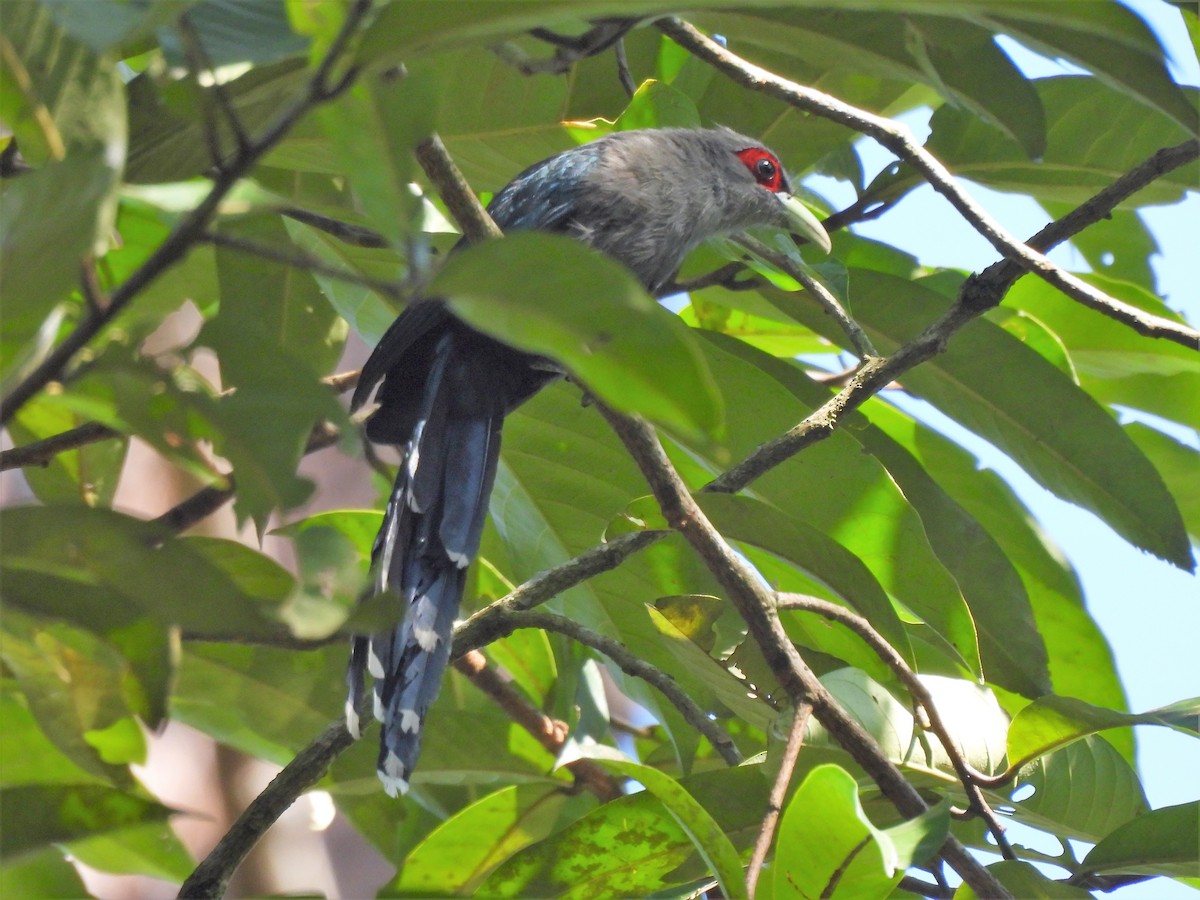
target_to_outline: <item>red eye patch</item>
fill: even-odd
[[[771,153],[759,147],[751,147],[735,153],[760,185],[774,192],[779,192],[782,188],[782,168],[777,160]]]

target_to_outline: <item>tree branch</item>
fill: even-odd
[[[657,689],[680,713],[687,722],[704,736],[730,767],[738,765],[744,760],[732,739],[675,681],[670,675],[631,653],[620,642],[562,616],[544,612],[507,613],[502,620],[510,632],[519,628],[537,628],[563,634],[582,644],[591,647],[606,656],[626,674],[643,679]]]
[[[748,865],[746,875],[746,895],[753,900],[757,882],[775,833],[776,827],[798,757],[812,709],[811,705],[803,704],[794,708],[791,727],[778,773],[771,789],[765,816]]]
[[[233,156],[219,172],[209,192],[199,204],[185,215],[153,253],[111,294],[108,306],[101,311],[88,307],[83,317],[62,342],[0,402],[0,425],[7,423],[21,407],[52,381],[62,378],[73,358],[141,292],[169,268],[179,261],[200,238],[223,199],[233,186],[313,108],[337,96],[350,86],[357,74],[355,67],[345,70],[339,78],[331,79],[335,68],[339,65],[350,40],[371,7],[371,0],[356,0],[347,12],[345,20],[304,91],[259,137]]]
[[[796,706],[811,704],[815,717],[866,772],[905,818],[914,818],[927,810],[926,803],[865,729],[836,701],[805,662],[780,624],[773,596],[749,564],[730,547],[705,516],[669,460],[652,427],[642,420],[619,414],[597,402],[596,407],[605,417],[643,473],[668,523],[690,543],[741,614],[766,661]],[[940,851],[943,858],[982,896],[1000,898],[1012,896],[953,836],[947,838]]]
[[[416,156],[422,168],[436,188],[468,241],[473,243],[502,236],[501,230],[492,219],[464,177],[438,135],[434,134],[416,147]]]
[[[398,282],[375,278],[344,268],[326,263],[312,255],[298,250],[291,250],[221,232],[206,231],[198,237],[198,241],[238,251],[286,266],[349,283],[366,287],[399,302],[406,299]]]
[[[328,724],[318,737],[296,755],[292,760],[248,806],[181,886],[178,898],[218,898],[224,896],[233,873],[260,838],[295,801],[298,797],[317,783],[337,756],[354,744],[354,739],[348,732],[344,719],[340,718]]]
[[[1145,336],[1167,339],[1200,350],[1200,333],[1186,325],[1145,312],[1109,296],[1053,263],[1035,249],[1020,242],[960,187],[953,175],[913,137],[905,126],[857,108],[828,95],[780,77],[733,54],[688,23],[675,17],[657,20],[656,26],[689,52],[713,66],[741,86],[768,94],[800,110],[819,115],[869,136],[917,170],[936,192],[940,193],[1005,259],[1040,277],[1071,298],[1127,325]],[[1194,140],[1182,145],[1180,165],[1200,153],[1200,145]],[[1088,213],[1080,212],[1079,219],[1088,218]]]
[[[988,803],[975,776],[976,772],[967,762],[939,712],[928,689],[899,653],[871,624],[866,618],[843,607],[820,598],[792,593],[779,593],[776,598],[779,608],[811,612],[844,625],[856,633],[893,672],[920,706],[924,709],[929,725],[943,747],[967,796],[971,812],[983,818],[1005,859],[1017,859],[1004,833],[1004,827]]]
[[[570,731],[567,723],[548,717],[529,703],[524,696],[509,683],[502,679],[480,650],[472,650],[457,658],[453,663],[454,667],[494,701],[510,718],[531,735],[547,750],[557,756],[562,751]],[[581,758],[566,764],[579,783],[598,797],[603,802],[615,799],[623,794],[618,780],[591,759]]]

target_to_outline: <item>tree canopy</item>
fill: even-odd
[[[1077,896],[1162,875],[1200,884],[1197,802],[1150,809],[1135,766],[1133,725],[1197,733],[1198,699],[1133,711],[1075,573],[1009,485],[895,398],[918,398],[1011,458],[1043,488],[1093,513],[1133,547],[1193,572],[1200,516],[1200,331],[1162,298],[1150,260],[1158,248],[1138,210],[1177,202],[1200,183],[1197,90],[1175,83],[1155,33],[1115,0],[694,1],[685,16],[658,0],[5,0],[1,8],[0,419],[8,435],[1,530],[0,889],[6,896],[73,897],[87,892],[74,864],[182,884],[184,896],[219,896],[259,836],[301,795],[319,790],[395,873],[382,887],[334,867],[344,892],[402,896],[770,897]],[[394,460],[367,447],[343,399],[365,354],[407,302],[434,294],[479,330],[562,361],[571,374],[510,416],[480,560],[472,567],[449,680],[429,718],[423,759],[405,800],[387,799],[375,780],[373,732],[356,744],[341,725],[347,635],[396,621],[387,598],[359,603]],[[706,245],[689,256],[662,305],[613,262],[558,236],[495,237],[479,204],[530,163],[617,129],[720,125],[759,137],[780,154],[797,184],[834,238],[829,256],[769,230]],[[285,768],[199,865],[171,826],[188,816],[138,778],[154,731],[179,722],[242,754]],[[996,251],[983,270],[932,266],[855,230],[927,183]],[[971,194],[972,184],[1030,197],[1046,211],[1038,234],[1010,235]],[[1027,78],[998,36],[1078,67],[1080,74]],[[921,107],[933,111],[924,142],[894,119]],[[863,141],[879,143],[894,160],[878,172],[863,166]],[[1073,272],[1043,255],[1069,241],[1080,263]],[[838,209],[820,189],[831,178],[857,199]],[[1194,48],[1200,37],[1195,5],[1178,4]],[[1161,659],[1166,674],[1194,661]]]

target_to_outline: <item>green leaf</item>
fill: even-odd
[[[1145,813],[1149,808],[1137,775],[1110,743],[1095,735],[1077,740],[1039,759],[1022,770],[1020,781],[1034,790],[1033,795],[1013,803],[1017,820],[1057,835],[1096,843],[1121,824]]]
[[[861,409],[871,422],[915,455],[925,469],[991,535],[1008,561],[1017,568],[1032,607],[1038,633],[1045,644],[1051,676],[1056,692],[1114,708],[1124,704],[1124,694],[1106,639],[1086,610],[1077,578],[1062,554],[1036,526],[1008,484],[991,471],[980,469],[976,458],[931,429],[919,425],[912,418],[886,404],[870,402]],[[978,614],[982,633],[987,636],[990,609]],[[1121,741],[1128,759],[1132,759],[1132,741]]]
[[[766,730],[775,718],[774,710],[743,680],[737,677],[690,639],[666,616],[653,607],[648,607],[648,612],[654,624],[661,634],[665,645],[687,670],[691,678],[703,682],[711,693],[712,699],[726,707],[744,721]],[[707,696],[696,697],[692,698],[702,703],[708,700]]]
[[[70,855],[81,863],[99,871],[120,874],[140,875],[182,883],[197,865],[167,822],[153,822],[119,829],[106,833],[71,841],[67,846]]]
[[[416,170],[412,149],[433,131],[433,86],[425,76],[399,78],[360,80],[334,104],[320,110],[319,114],[323,129],[336,150],[341,170],[348,174],[362,210],[371,226],[389,239],[394,247],[402,248],[422,209],[421,200],[413,185]]]
[[[924,83],[938,91],[951,102],[1000,125],[1024,144],[1030,156],[1040,153],[1045,136],[1040,106],[1028,81],[994,43],[992,33],[974,21],[906,12],[891,6],[855,11],[806,8],[774,8],[703,15],[698,20],[709,30],[726,36],[739,52],[779,73],[810,83],[816,73],[842,73],[869,74],[887,80]],[[789,63],[778,58],[785,54],[794,58]],[[764,57],[764,50],[778,55]]]
[[[523,349],[546,355],[562,363],[605,402],[623,411],[639,413],[701,440],[719,429],[722,415],[713,382],[688,330],[676,318],[657,305],[623,267],[566,237],[541,234],[517,234],[469,248],[454,255],[430,285],[430,292],[447,296],[453,310],[470,324]]]
[[[193,0],[187,11],[188,18],[208,59],[218,66],[236,63],[266,63],[303,53],[309,43],[304,37],[293,32],[287,16],[284,0]],[[183,51],[177,29],[160,30],[159,41],[168,62],[174,66],[187,66],[188,60]]]
[[[342,710],[344,701],[345,649],[341,645],[307,653],[264,647],[188,643],[185,650],[171,707],[173,717],[235,748],[283,766]]]
[[[108,833],[146,822],[161,821],[173,811],[157,803],[131,793],[101,786],[80,785],[32,786],[9,788],[0,793],[0,813],[6,825],[0,837],[0,854],[6,859],[13,859],[53,843],[60,843],[91,835]]]
[[[1069,5],[1042,3],[996,3],[987,20],[999,33],[1006,33],[1051,57],[1062,57],[1091,70],[1102,81],[1171,117],[1187,131],[1196,132],[1198,124],[1196,111],[1167,71],[1164,51],[1156,36],[1133,10],[1114,3],[1074,3]]]
[[[108,166],[108,187],[113,185],[125,158],[125,121],[122,82],[113,59],[97,53],[60,27],[50,9],[31,0],[5,3],[4,53],[0,55],[0,117],[17,138],[22,156],[35,166],[70,157],[72,149],[85,150],[96,159],[97,166]]]
[[[1196,449],[1154,429],[1136,422],[1125,424],[1124,429],[1155,465],[1178,503],[1189,532],[1194,542],[1200,542],[1200,456]]]
[[[297,246],[328,265],[348,268],[351,273],[365,273],[376,277],[397,279],[401,273],[401,265],[395,252],[389,249],[366,249],[349,246],[321,231],[290,219],[285,219],[284,225]],[[381,338],[398,314],[398,310],[387,300],[368,287],[343,281],[320,273],[314,273],[314,277],[328,301],[334,309],[364,341],[374,344]],[[379,271],[366,271],[368,266]]]
[[[409,854],[390,890],[426,895],[460,893],[472,893],[491,871],[515,853],[548,837],[594,805],[594,800],[583,795],[573,797],[559,785],[529,784],[503,788],[460,810],[444,822]]]
[[[39,501],[48,504],[72,502],[106,505],[111,503],[126,456],[129,440],[115,435],[111,438],[57,454],[43,466],[30,466],[23,469],[24,478]],[[66,432],[89,421],[56,404],[54,397],[39,396],[25,405],[6,426],[15,444],[19,446]]]
[[[734,899],[747,897],[741,862],[737,852],[720,827],[703,807],[674,779],[655,769],[635,763],[609,759],[596,760],[601,766],[624,775],[639,782],[658,799],[683,828],[716,877],[725,896]]]
[[[310,275],[222,247],[216,258],[222,298],[219,314],[205,325],[196,341],[215,350],[220,358],[223,383],[238,388],[218,401],[214,415],[219,435],[216,450],[233,464],[238,487],[235,506],[241,520],[250,516],[262,527],[271,511],[296,507],[310,494],[312,484],[295,473],[309,435],[319,418],[345,419],[331,392],[317,380],[338,360],[346,332],[346,325],[324,301]],[[251,220],[230,227],[238,236],[271,242],[288,240],[278,218],[269,221]]]
[[[855,779],[842,768],[832,765],[821,765],[809,773],[788,803],[779,824],[774,861],[767,873],[773,879],[773,900],[792,897],[866,898],[887,896],[903,874],[902,869],[889,874],[875,832],[860,804]]]
[[[616,122],[616,130],[628,130],[642,128],[688,127],[695,128],[701,126],[700,117],[693,101],[685,94],[667,84],[651,80],[645,82],[639,87],[626,108]]]
[[[712,871],[698,855],[682,825],[650,791],[643,791],[606,803],[575,822],[508,859],[476,892],[481,896],[549,897],[648,896],[669,886],[685,884]],[[762,811],[769,787],[759,767],[750,765],[701,773],[679,781],[680,787],[697,800],[738,848],[748,849],[761,829]]]
[[[1098,400],[1109,405],[1140,409],[1192,428],[1200,428],[1200,360],[1193,350],[1171,342],[1147,340],[1122,324],[1064,299],[1056,290],[1039,279],[1022,278],[1014,286],[1005,300],[1043,323],[1063,341],[1082,386]],[[1129,282],[1095,274],[1082,277],[1107,293],[1152,314],[1177,321],[1183,321],[1156,296]]]
[[[1179,702],[1171,707],[1135,715],[1092,705],[1070,697],[1049,696],[1040,698],[1022,709],[1014,718],[1008,734],[1007,751],[1010,766],[1018,766],[1069,742],[1103,730],[1138,725],[1161,725],[1178,728],[1200,737],[1200,699]]]
[[[52,742],[30,708],[30,702],[17,680],[9,677],[0,682],[0,741],[0,753],[6,762],[0,770],[0,787],[60,784],[107,784],[112,778],[120,779],[124,773],[99,770],[92,763],[94,756],[82,765]]]
[[[0,268],[4,273],[5,331],[0,347],[4,376],[11,379],[15,365],[27,370],[37,364],[50,347],[26,347],[68,293],[79,281],[82,257],[91,249],[101,227],[101,214],[114,183],[114,173],[105,162],[102,149],[84,147],[73,150],[65,159],[49,161],[42,169],[13,180],[5,179],[0,210]],[[53,320],[50,336],[56,332],[59,324]]]
[[[913,659],[906,632],[886,593],[863,563],[852,553],[814,527],[750,497],[718,494],[699,494],[697,499],[705,513],[724,536],[752,544],[798,564],[832,589],[875,627],[901,655],[911,663]],[[815,648],[835,654],[831,646],[818,643]]]
[[[865,452],[851,429],[840,429],[825,440],[808,447],[804,453],[758,478],[753,485],[754,494],[839,543],[861,560],[890,595],[900,601],[946,642],[945,653],[977,674],[979,662],[975,627],[961,592],[932,547],[918,515],[891,476],[878,461]],[[731,457],[744,458],[765,441],[789,429],[828,399],[828,389],[816,384],[795,367],[727,338],[705,333],[702,345],[725,398]],[[864,593],[851,601],[875,615],[878,606]],[[883,618],[878,627],[887,635],[896,632]],[[828,579],[828,564],[813,574]]]
[[[1103,838],[1085,857],[1082,864],[1084,870],[1090,872],[1116,872],[1151,875],[1194,877],[1200,864],[1200,802],[1192,802],[1152,810],[1124,824]]]
[[[48,577],[59,583],[58,591],[69,591],[74,583],[98,604],[115,594],[123,607],[129,607],[165,625],[179,625],[186,631],[212,636],[263,637],[278,636],[281,627],[270,619],[273,599],[247,594],[223,567],[215,564],[189,540],[174,538],[164,527],[106,510],[74,506],[9,508],[0,521],[0,534],[6,550],[1,561],[6,580],[6,600],[27,610],[57,614],[63,601],[42,590]],[[125,608],[118,619],[102,605],[91,607],[80,604],[73,609],[74,616],[83,624],[103,632],[117,624],[126,625],[133,618]]]
[[[1097,514],[1126,540],[1190,572],[1194,563],[1178,509],[1154,467],[1102,407],[1043,358],[985,319],[975,321],[958,332],[942,354],[905,375],[905,387],[1002,449],[1048,490]],[[947,300],[914,284],[860,269],[853,274],[856,286],[855,313],[881,347],[890,348],[911,340],[946,308]],[[995,378],[996,370],[1005,372],[1005,378]]]
[[[921,815],[884,829],[873,829],[889,872],[893,872],[924,864],[937,854],[949,834],[951,817],[949,798],[944,798]]]
[[[857,439],[883,463],[920,516],[932,549],[954,577],[968,605],[979,636],[980,655],[986,680],[1033,698],[1051,689],[1046,647],[1034,617],[1032,606],[1019,572],[990,533],[937,482],[934,472],[916,455],[918,446],[935,439],[933,431],[875,399],[864,405],[863,414],[876,421],[892,420],[891,434],[878,427],[855,428]]]
[[[170,82],[160,85],[150,72],[143,72],[126,84],[130,142],[125,176],[127,181],[136,184],[151,184],[182,181],[202,175],[212,164],[206,136],[202,104],[208,102]],[[286,59],[276,63],[253,67],[245,74],[224,84],[223,89],[231,107],[248,133],[255,134],[273,122],[287,104],[295,101],[309,73],[301,59]],[[236,140],[229,128],[217,128],[218,141],[223,157],[236,150]]]
[[[41,850],[23,854],[18,860],[6,860],[0,864],[0,894],[10,897],[36,897],[48,900],[75,900],[88,894],[75,866],[64,858],[63,852],[56,847],[50,846]]]
[[[11,608],[6,612],[0,654],[6,667],[16,675],[39,726],[60,751],[85,770],[115,784],[129,785],[130,779],[122,764],[145,762],[145,739],[135,722],[126,693],[127,665],[121,655],[91,634],[57,623],[44,623]]]

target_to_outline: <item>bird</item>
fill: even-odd
[[[411,302],[388,329],[364,365],[350,406],[354,412],[374,394],[375,408],[365,423],[369,441],[399,447],[402,459],[373,548],[371,594],[389,594],[402,606],[393,629],[352,637],[347,679],[346,726],[358,738],[368,675],[373,679],[373,714],[382,723],[377,773],[390,797],[405,793],[420,752],[422,728],[447,666],[467,569],[478,550],[499,457],[502,423],[505,416],[563,373],[552,361],[504,344],[456,319],[443,299],[432,297]],[[760,225],[785,227],[828,252],[830,239],[814,215],[793,196],[791,184],[777,155],[761,143],[727,128],[665,128],[618,131],[552,156],[525,169],[495,195],[487,209],[501,231],[538,230],[571,236],[624,264],[652,294],[667,285],[690,251],[706,240]]]

